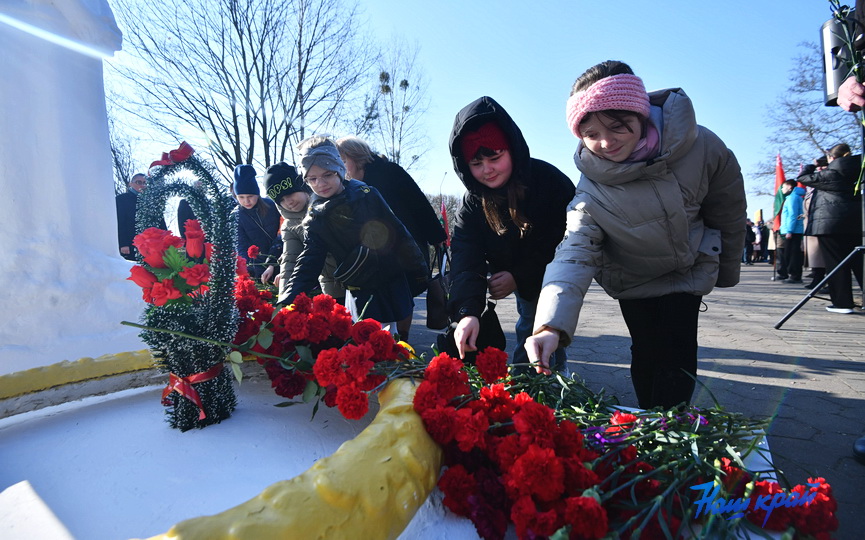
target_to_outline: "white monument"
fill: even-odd
[[[103,79],[103,59],[120,49],[121,35],[107,0],[3,0],[0,4],[0,105],[3,109],[0,131],[0,288],[0,375],[68,360],[143,349],[136,330],[119,324],[121,320],[137,321],[143,307],[138,286],[126,281],[131,263],[119,257],[112,173]]]

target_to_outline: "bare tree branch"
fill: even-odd
[[[280,160],[292,160],[295,145],[311,131],[322,132],[330,129],[351,104],[372,64],[369,41],[360,38],[355,7],[336,0],[175,0],[169,9],[163,1],[116,0],[115,13],[124,32],[126,59],[109,63],[113,72],[129,89],[114,106],[143,120],[156,132],[176,140],[187,139],[207,148],[227,169],[239,163],[256,163],[266,167]]]
[[[824,106],[823,69],[820,47],[814,43],[804,42],[799,45],[801,53],[794,57],[789,74],[789,83],[783,94],[779,96],[774,106],[767,113],[766,124],[774,129],[766,142],[772,156],[759,163],[754,174],[759,180],[750,190],[752,194],[774,196],[775,155],[780,152],[784,165],[787,178],[795,177],[801,164],[810,163],[827,149],[837,143],[845,142],[853,148],[861,146],[860,128],[854,115],[837,108]]]

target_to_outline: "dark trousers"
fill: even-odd
[[[828,281],[829,290],[832,303],[835,307],[848,308],[854,308],[852,289],[851,268],[856,277],[858,282],[862,284],[862,260],[860,256],[855,256],[848,261],[844,268],[839,269]],[[861,236],[856,234],[848,235],[831,235],[819,236],[820,248],[824,255],[826,272],[830,272],[860,244]]]
[[[800,280],[802,276],[804,257],[802,249],[803,234],[793,233],[790,238],[786,238],[783,254],[784,258],[783,265],[783,274],[794,280]]]
[[[632,339],[632,351],[631,371],[632,381],[640,408],[648,409],[659,406],[669,409],[683,402],[689,403],[694,390],[697,371],[697,338],[698,316],[702,297],[684,293],[678,293],[655,298],[618,301]]]

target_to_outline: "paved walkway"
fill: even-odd
[[[831,485],[839,504],[839,539],[863,538],[865,530],[860,513],[865,507],[865,467],[852,458],[851,450],[854,440],[865,433],[865,314],[840,315],[827,312],[828,298],[812,298],[777,331],[773,326],[809,292],[799,286],[772,281],[772,269],[766,263],[743,267],[741,283],[732,289],[718,289],[703,299],[708,309],[700,315],[699,346],[699,379],[725,408],[755,417],[773,417],[769,431],[769,444],[776,464],[794,484],[805,482],[809,476],[824,476]],[[567,353],[572,371],[585,379],[592,388],[602,389],[618,397],[623,405],[637,406],[629,375],[630,340],[617,303],[593,283],[586,299],[576,336]],[[410,342],[420,346],[434,342],[434,332],[422,328],[426,317],[422,300],[418,305]],[[500,302],[497,312],[507,333],[509,345],[513,347],[516,310],[512,297]],[[707,389],[697,389],[694,402],[700,407],[713,404]],[[862,296],[857,291],[855,297],[858,304]]]

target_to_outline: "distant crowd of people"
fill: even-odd
[[[825,308],[831,313],[852,314],[856,310],[851,279],[854,275],[860,290],[862,286],[862,255],[854,253],[854,248],[862,242],[862,209],[861,194],[857,194],[855,189],[861,170],[861,156],[853,155],[848,144],[841,143],[834,146],[823,155],[803,167],[797,179],[784,181],[777,196],[775,226],[771,229],[762,221],[755,223],[747,219],[742,263],[749,265],[758,262],[767,262],[773,265],[775,271],[774,280],[794,285],[804,283],[804,277],[811,280],[803,288],[812,290],[823,282],[825,277],[843,262],[843,266],[833,273],[818,293],[829,294],[832,303]],[[811,273],[803,275],[806,268]]]

